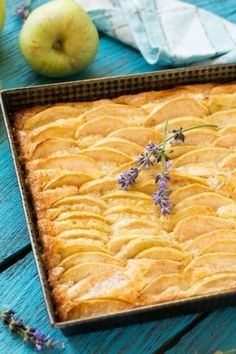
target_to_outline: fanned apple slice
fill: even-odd
[[[235,149],[236,147],[236,134],[234,133],[230,134],[224,135],[216,139],[213,145],[213,146],[218,147],[224,148]]]
[[[126,118],[129,123],[136,123],[143,122],[144,119],[145,121],[145,116],[144,112],[140,109],[127,105],[108,103],[109,104],[102,105],[98,107],[96,107],[86,112],[81,116],[87,121],[93,120],[100,117],[104,115],[106,115],[114,117],[128,117]]]
[[[102,214],[103,210],[98,204],[89,203],[91,204],[89,204],[85,202],[80,201],[78,204],[66,204],[56,208],[53,208],[53,207],[48,210],[47,211],[47,216],[50,220],[54,220],[61,214],[65,212],[82,212],[87,211],[85,212],[90,212],[98,214]]]
[[[236,108],[236,94],[234,93],[226,94],[228,93],[222,93],[220,94],[210,95],[210,98],[208,104],[209,109],[211,113],[214,113],[218,111],[226,111],[230,110],[230,111],[235,108]]]
[[[219,132],[221,135],[236,134],[236,125],[231,125],[233,126],[229,126],[220,130]]]
[[[202,117],[208,115],[208,109],[202,104],[198,101],[193,98],[183,97],[179,97],[181,98],[176,98],[166,103],[157,106],[157,110],[149,116],[146,124],[149,126],[157,125],[167,119],[171,119],[179,117],[188,116]]]
[[[195,85],[189,85],[183,86],[176,88],[167,89],[159,91],[153,91],[143,92],[138,94],[132,95],[124,95],[112,100],[118,103],[123,103],[137,107],[141,106],[146,110],[146,106],[150,104],[153,106],[153,103],[159,102],[168,101],[173,98],[178,97],[196,97],[199,99],[203,99],[208,98],[209,94],[210,94],[214,84],[197,84],[199,85],[193,84]]]
[[[126,127],[128,128],[119,129],[109,134],[109,137],[115,137],[125,139],[129,141],[133,142],[139,145],[144,146],[148,144],[150,142],[155,142],[155,144],[159,144],[162,140],[162,136],[160,133],[156,132],[152,129],[143,127]]]
[[[150,209],[152,210],[153,208],[156,209],[151,198],[152,197],[140,192],[124,191],[118,191],[116,192],[109,193],[104,196],[103,195],[103,200],[107,202],[108,207],[114,207],[117,205],[131,206],[129,207],[135,206],[149,210]]]
[[[106,147],[118,150],[128,155],[129,156],[133,156],[137,157],[143,150],[143,148],[139,145],[135,143],[131,142],[121,138],[119,138],[113,137],[115,138],[105,138],[100,141],[93,146],[94,147]]]
[[[63,173],[63,175],[54,179],[48,183],[46,184],[45,189],[53,189],[67,185],[68,186],[78,186],[78,187],[87,182],[91,180],[93,178],[88,174],[78,172],[76,173],[69,172],[65,172],[67,173]]]
[[[173,230],[177,223],[181,220],[187,217],[197,215],[204,215],[215,216],[214,211],[214,210],[205,206],[197,205],[195,206],[189,206],[185,208],[180,209],[172,215],[170,216],[169,220],[163,220],[163,228],[169,232]]]
[[[91,219],[92,219],[104,222],[104,223],[108,223],[107,219],[102,216],[98,214],[85,211],[81,212],[77,211],[74,211],[70,212],[65,212],[59,215],[56,221],[71,220],[69,219],[75,220],[79,220],[84,219],[82,220],[87,220],[88,224]]]
[[[177,294],[180,294],[181,290],[187,290],[188,285],[189,283],[187,277],[177,273],[173,273],[169,274],[164,274],[159,276],[144,288],[140,294],[140,299],[141,303],[152,303],[159,300],[159,296],[164,292],[167,291],[171,294],[172,292],[173,299],[177,298]]]
[[[113,192],[105,195],[101,198],[105,201],[107,201],[115,199],[135,199],[138,204],[138,200],[142,199],[143,200],[147,201],[151,201],[151,197],[146,194],[139,192],[134,192],[121,190],[119,191]]]
[[[73,139],[74,133],[70,126],[64,123],[57,126],[51,126],[53,127],[48,126],[42,127],[44,128],[39,130],[41,131],[35,131],[32,133],[28,135],[31,143],[37,144],[53,136],[56,138]]]
[[[223,244],[225,240],[236,240],[236,230],[220,229],[207,233],[203,234],[190,241],[186,242],[185,246],[184,247],[185,250],[190,250],[197,254],[201,253],[203,249],[209,246],[214,242],[219,241]]]
[[[75,141],[70,139],[56,138],[46,138],[46,139],[37,144],[31,155],[31,159],[39,159],[46,158],[53,154],[55,154],[61,151],[74,151],[74,152],[78,149],[79,151],[79,147],[78,145]]]
[[[107,254],[100,252],[77,252],[67,257],[63,260],[60,262],[59,266],[64,268],[65,269],[69,269],[79,264],[86,263],[94,262],[97,263],[103,263],[112,264],[120,266],[125,266],[126,263],[122,260],[108,254]]]
[[[132,191],[136,191],[148,194],[148,195],[152,195],[156,190],[157,189],[156,186],[154,179],[146,179],[146,177],[143,181],[142,178],[139,178],[137,182],[132,186],[131,186],[130,190]]]
[[[69,269],[61,275],[59,279],[59,283],[71,282],[69,283],[71,284],[76,283],[87,277],[111,270],[112,271],[117,271],[122,270],[122,267],[121,267],[117,265],[105,263],[92,262],[90,263],[85,263],[79,264]]]
[[[182,272],[184,266],[183,263],[179,262],[180,261],[175,261],[168,259],[158,259],[160,260],[155,260],[153,264],[151,264],[144,273],[144,277],[149,279],[149,281],[154,279],[163,274],[180,273]]]
[[[63,242],[61,242],[60,249],[60,254],[63,260],[67,257],[76,253],[85,252],[99,252],[112,255],[111,254],[106,248],[99,246],[98,246],[91,242],[91,240],[63,240]]]
[[[119,236],[120,234],[123,235],[124,233],[135,234],[140,234],[142,235],[144,233],[152,235],[156,235],[162,237],[163,233],[160,226],[157,222],[153,222],[145,220],[135,219],[131,219],[133,220],[122,220],[116,223],[112,226],[113,234]]]
[[[220,163],[220,167],[225,168],[235,169],[236,167],[236,153],[232,153],[230,154],[229,152],[228,156],[225,157]]]
[[[199,277],[203,278],[208,275],[211,274],[222,272],[236,272],[236,253],[218,252],[219,253],[215,253],[205,254],[195,258],[188,264],[184,271],[186,273],[191,272],[193,273]]]
[[[108,233],[110,229],[106,223],[97,219],[92,219],[92,218],[89,220],[85,218],[76,219],[69,219],[58,221],[53,221],[53,223],[51,232],[56,235],[62,233],[60,232],[66,231],[72,229],[76,229],[87,230],[91,229],[100,231],[106,233]]]
[[[98,148],[93,147],[95,148],[90,148],[80,153],[82,153],[98,162],[107,162],[112,163],[118,165],[124,164],[132,161],[132,160],[129,155],[126,154],[115,149],[106,147],[96,147]]]
[[[222,206],[229,205],[227,204],[232,204],[232,200],[231,199],[217,193],[211,192],[204,192],[199,194],[190,196],[190,197],[184,199],[175,206],[176,211],[177,210],[181,210],[187,207],[196,206],[203,206],[216,210]]]
[[[60,213],[67,211],[87,211],[94,212],[100,214],[102,214],[107,204],[97,198],[92,197],[88,196],[76,195],[77,196],[73,196],[64,198],[52,205],[52,208],[48,211],[51,216],[52,220],[56,218]]]
[[[213,148],[204,148],[196,150],[193,151],[181,156],[177,159],[174,161],[173,166],[175,168],[186,165],[190,164],[209,163],[216,164],[220,161],[224,159],[229,153],[228,149],[212,147]]]
[[[45,125],[36,129],[31,132],[27,133],[29,138],[32,143],[38,143],[48,138],[54,137],[55,138],[66,138],[73,139],[75,134],[76,130],[81,123],[81,119],[79,118],[72,118],[74,119],[60,120],[56,121],[56,122]]]
[[[179,188],[173,191],[170,196],[172,202],[175,206],[177,204],[186,198],[193,196],[200,193],[206,192],[210,192],[211,190],[210,188],[202,184],[194,183],[187,185]]]
[[[167,259],[180,262],[188,262],[191,260],[191,256],[184,252],[170,245],[172,247],[165,246],[155,247],[151,247],[140,252],[134,257],[140,259],[144,258],[161,259]]]
[[[135,206],[113,206],[115,207],[108,208],[106,212],[104,214],[109,222],[113,223],[116,222],[121,219],[129,217],[131,218],[134,217],[142,217],[146,220],[147,218],[151,220],[154,220],[158,215],[157,208],[154,207],[154,208],[146,210],[143,208]]]
[[[223,219],[218,217],[198,215],[193,215],[195,216],[190,216],[185,218],[178,222],[178,223],[174,229],[173,235],[174,239],[180,242],[184,242],[211,231],[224,228],[229,229],[236,229],[236,223],[232,221]]]
[[[211,96],[213,95],[228,94],[235,93],[236,89],[236,84],[234,83],[225,83],[223,84],[217,85],[212,88],[209,93]]]
[[[222,243],[222,240],[217,240],[214,242],[213,242],[201,250],[200,255],[202,255],[212,253],[226,252],[227,253],[236,253],[236,240],[228,240],[224,239]]]
[[[76,299],[85,300],[95,298],[109,298],[121,300],[131,302],[131,303],[135,301],[137,296],[137,291],[132,282],[123,270],[113,270],[111,269],[95,275],[92,275],[82,280],[67,290],[68,299]]]
[[[188,131],[185,134],[184,132],[185,138],[184,145],[197,146],[204,147],[211,146],[218,137],[219,137],[219,133],[211,129],[203,128],[200,129]]]
[[[211,123],[212,124],[216,124],[220,129],[231,126],[236,125],[236,109],[233,109],[233,110],[217,112],[207,117],[207,121]]]
[[[227,173],[226,169],[221,169],[221,171],[217,165],[211,162],[207,163],[199,163],[189,164],[182,166],[176,168],[176,171],[184,175],[190,175],[194,177],[198,177],[207,178],[215,175]]]
[[[128,126],[128,124],[127,120],[123,118],[119,118],[111,116],[107,115],[109,116],[104,116],[94,119],[83,124],[77,129],[75,136],[76,139],[81,139],[79,138],[85,137],[89,135],[98,135],[104,137],[108,135],[110,133],[117,130]]]
[[[58,188],[57,188],[53,190],[48,190],[41,192],[37,194],[37,200],[35,200],[36,205],[37,209],[45,209],[50,208],[53,204],[66,197],[76,195],[78,194],[78,188],[74,186],[66,186]]]
[[[234,200],[231,200],[231,204],[226,205],[221,207],[217,210],[217,215],[220,217],[228,219],[228,218],[231,219],[233,218],[234,220],[236,217],[236,204]]]
[[[101,172],[100,171],[97,167],[96,162],[92,159],[86,156],[84,156],[77,154],[70,154],[72,155],[64,156],[60,156],[39,160],[36,165],[36,169],[59,169],[78,172],[81,171],[84,173],[88,174],[97,178],[101,176]]]
[[[96,230],[90,230],[70,229],[72,230],[67,230],[62,232],[57,235],[57,239],[58,238],[66,240],[82,238],[89,239],[99,240],[103,242],[103,243],[107,241],[108,239],[108,237],[106,233]]]
[[[175,159],[187,153],[198,149],[198,147],[197,146],[187,145],[182,145],[178,146],[174,146],[174,148],[170,153],[170,157],[171,159]]]
[[[107,248],[114,254],[118,253],[122,248],[124,246],[128,244],[129,242],[138,238],[144,239],[150,239],[150,240],[154,239],[154,237],[149,235],[145,236],[138,234],[130,234],[132,235],[127,234],[129,235],[116,236],[111,238],[107,244]]]
[[[207,183],[205,179],[197,176],[186,175],[181,173],[176,170],[172,170],[170,173],[170,178],[171,176],[170,182],[170,186],[172,190],[179,189],[179,188],[185,186],[186,184],[190,185],[189,184],[197,183],[198,184],[207,185]]]
[[[29,172],[28,179],[31,188],[35,188],[34,187],[41,191],[45,189],[45,187],[50,181],[60,177],[63,173],[63,171],[59,169],[46,169],[48,170],[41,169],[35,170],[31,169],[33,170]]]
[[[197,282],[189,289],[189,293],[192,295],[197,295],[201,294],[217,292],[218,293],[220,289],[228,290],[236,287],[236,272],[224,272],[226,273],[213,274]]]
[[[41,126],[51,123],[55,122],[56,120],[73,118],[79,116],[79,112],[80,111],[75,108],[67,106],[59,105],[61,106],[57,106],[51,107],[40,112],[32,116],[26,120],[25,120],[23,125],[23,129],[28,130],[32,130]]]
[[[169,131],[175,129],[175,130],[181,128],[181,127],[185,128],[202,125],[206,124],[206,121],[203,119],[198,117],[184,116],[182,117],[174,118],[169,121],[168,124],[168,129]],[[155,130],[161,133],[163,133],[165,122],[162,122],[155,126]]]
[[[101,200],[97,198],[88,196],[71,196],[73,197],[68,197],[64,198],[57,202],[52,206],[57,207],[58,207],[66,205],[72,205],[76,204],[76,205],[81,203],[83,204],[85,203],[89,205],[96,206],[97,206],[103,209],[106,207],[106,204]]]
[[[112,167],[111,171],[107,171],[107,174],[113,176],[117,177],[122,173],[131,169],[131,168],[135,168],[136,167],[136,163],[133,161],[129,162],[128,162],[118,167],[114,168],[114,165],[113,168]]]
[[[155,247],[162,248],[170,246],[171,248],[172,244],[170,241],[166,240],[160,238],[160,239],[155,238],[151,239],[142,238],[140,237],[130,241],[127,245],[125,245],[117,255],[120,259],[130,259],[134,258],[145,250],[148,249]]]
[[[103,177],[105,178],[97,179],[97,180],[85,183],[80,187],[79,192],[81,194],[103,194],[110,191],[119,189],[120,187],[118,183],[116,178],[112,177]]]
[[[87,318],[101,316],[108,314],[120,312],[130,309],[132,307],[131,304],[120,300],[106,299],[96,299],[92,300],[82,301],[73,306],[72,309],[68,312],[67,316],[62,318],[64,320],[82,319]]]

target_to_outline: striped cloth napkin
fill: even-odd
[[[175,0],[77,0],[78,3],[86,10],[93,20],[99,30],[139,50],[146,61],[150,64],[157,64],[159,68],[170,66],[176,67],[184,65],[196,64],[200,62],[215,63],[229,63],[236,62],[236,25],[210,12],[184,2]]]

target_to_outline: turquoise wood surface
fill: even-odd
[[[175,318],[106,331],[77,336],[67,339],[58,331],[51,328],[48,322],[42,294],[36,270],[31,252],[19,261],[19,252],[29,245],[29,241],[16,180],[5,132],[2,121],[0,122],[0,262],[0,307],[17,309],[17,314],[32,325],[53,336],[66,344],[66,353],[70,354],[111,353],[143,353],[147,354],[155,352],[208,354],[217,349],[226,350],[236,346],[235,328],[236,324],[236,308],[232,308],[213,312],[208,317],[201,321],[197,315],[192,315]],[[46,79],[34,73],[25,63],[19,51],[18,40],[21,22],[13,16],[14,10],[22,1],[18,0],[6,0],[8,13],[6,25],[3,32],[0,36],[0,80],[3,87],[8,88],[55,82],[62,80]],[[68,81],[96,77],[135,73],[155,70],[155,66],[147,65],[138,52],[105,36],[101,35],[98,56],[91,66],[81,73],[64,81]],[[236,4],[234,0],[189,0],[185,2],[197,4],[236,23]],[[28,354],[34,351],[22,345],[18,339],[14,339],[0,326],[0,353]],[[35,7],[45,2],[45,0],[35,0],[32,5]],[[3,262],[10,259],[9,265]],[[1,271],[2,264],[6,269]]]

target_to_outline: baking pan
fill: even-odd
[[[62,322],[58,321],[52,300],[46,272],[41,255],[41,248],[36,225],[33,206],[25,180],[25,172],[18,155],[17,146],[13,133],[13,118],[16,111],[29,107],[42,104],[53,104],[58,102],[89,101],[105,98],[111,98],[126,94],[132,94],[145,91],[165,89],[180,85],[213,82],[231,82],[236,80],[236,63],[227,65],[205,66],[197,66],[189,68],[169,70],[140,74],[96,79],[56,84],[6,90],[1,92],[1,106],[16,172],[33,251],[51,325],[62,330],[64,334],[68,336],[78,333],[106,329],[129,324],[190,313],[207,311],[226,306],[236,305],[236,291],[231,291],[196,297],[133,309],[124,312],[87,319]]]

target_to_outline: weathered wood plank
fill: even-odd
[[[10,155],[8,143],[6,139],[5,131],[2,120],[0,122],[0,231],[0,240],[1,244],[0,251],[0,263],[7,258],[20,249],[25,247],[28,242],[26,226],[17,183],[13,164]]]
[[[215,352],[216,350],[227,351],[236,347],[236,307],[231,307],[233,308],[221,309],[213,312],[195,328],[185,336],[183,336],[179,343],[166,353],[171,354],[184,353],[193,354],[193,353],[200,354],[209,354]]]
[[[185,0],[183,1],[197,6],[216,14],[216,15],[221,16],[229,20],[229,21],[236,22],[236,16],[235,1],[233,0],[224,0],[224,2],[221,1],[223,0]]]
[[[93,353],[100,354],[109,354],[113,353],[132,354],[132,353],[147,354],[152,353],[167,340],[174,335],[190,322],[195,316],[191,315],[142,324],[100,332],[80,335],[74,337],[66,338],[62,335],[60,331],[51,328],[48,322],[42,294],[32,254],[31,252],[23,259],[19,261],[0,275],[0,300],[1,308],[11,308],[17,311],[17,315],[32,325],[53,336],[66,344],[65,354],[76,354],[74,353],[87,354]],[[12,339],[0,324],[0,353],[6,353],[6,348],[8,353],[26,354],[31,353],[32,349],[26,349],[18,339]]]

